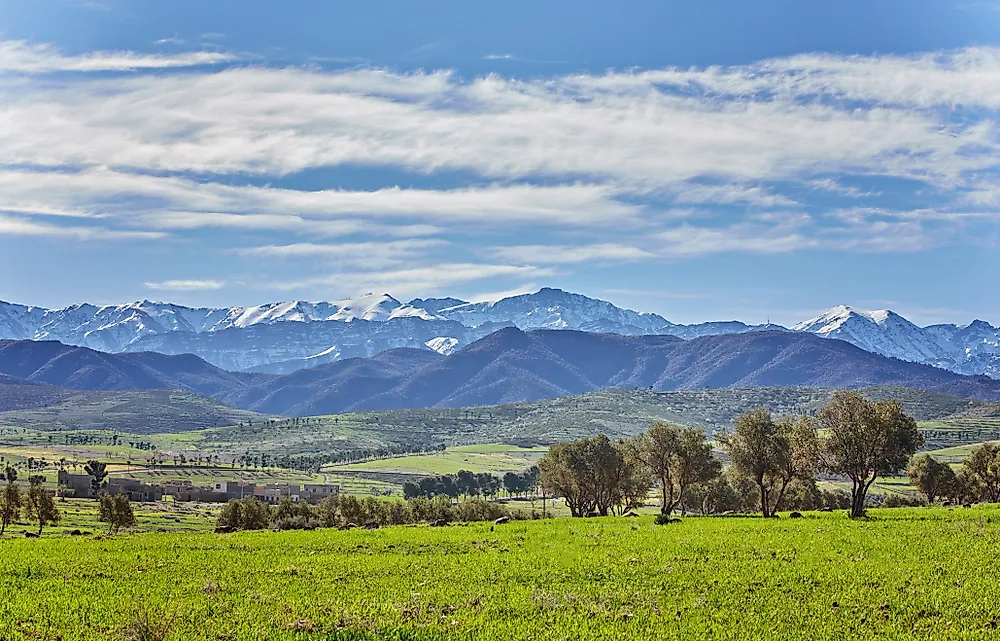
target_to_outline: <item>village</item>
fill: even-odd
[[[152,484],[131,478],[110,478],[101,492],[95,492],[92,484],[93,478],[86,474],[71,474],[62,469],[58,473],[58,484],[60,491],[78,498],[95,498],[101,493],[126,496],[132,502],[156,502],[168,499],[177,502],[223,503],[246,498],[255,498],[273,506],[286,497],[294,503],[303,502],[316,505],[326,497],[339,494],[340,486],[332,484],[258,484],[241,481],[216,481],[210,486],[198,486],[187,480],[174,479],[162,483]]]

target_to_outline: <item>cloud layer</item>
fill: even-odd
[[[982,47],[912,56],[799,55],[746,66],[579,74],[532,80],[495,76],[467,79],[448,71],[401,73],[376,68],[337,70],[243,66],[235,55],[195,51],[171,55],[113,52],[67,55],[48,45],[0,40],[0,149],[0,235],[143,241],[223,229],[239,234],[226,249],[245,261],[302,261],[304,276],[260,286],[307,289],[316,286],[441,286],[500,278],[520,282],[581,264],[676,260],[723,253],[771,254],[822,249],[849,252],[918,252],[942,243],[963,243],[996,230],[1000,171],[1000,49]],[[299,172],[371,168],[414,176],[422,187],[302,188],[294,180]],[[148,287],[179,290],[222,288],[228,276],[205,273],[204,278],[149,280]],[[881,186],[888,181],[907,196],[887,206]],[[260,233],[278,234],[271,243],[251,244]],[[347,272],[326,272],[334,262]]]

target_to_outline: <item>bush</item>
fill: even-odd
[[[274,519],[273,525],[274,529],[283,530],[314,530],[320,526],[320,520],[313,517],[302,516],[301,514]]]
[[[887,495],[885,499],[881,502],[881,507],[889,508],[908,507],[919,507],[925,505],[925,503],[922,499],[901,494],[892,493]]]

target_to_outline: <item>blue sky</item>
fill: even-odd
[[[49,306],[159,299],[194,305],[254,304],[283,299],[333,300],[368,291],[387,291],[401,299],[445,294],[476,300],[554,285],[683,322],[736,318],[792,324],[836,304],[893,309],[920,323],[1000,320],[1000,130],[1000,2],[649,2],[367,3],[5,0],[0,31],[0,299]]]

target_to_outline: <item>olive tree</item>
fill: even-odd
[[[830,473],[845,476],[852,481],[850,517],[855,518],[865,515],[865,503],[869,489],[878,477],[897,473],[905,467],[910,458],[924,442],[913,418],[904,413],[900,402],[874,402],[853,391],[842,391],[836,393],[829,403],[819,410],[819,425],[826,435],[823,452],[824,466]]]
[[[23,496],[17,483],[9,480],[0,493],[0,536],[2,536],[8,525],[16,520],[20,514],[24,501]]]
[[[956,475],[949,465],[940,463],[928,454],[913,458],[906,471],[911,482],[921,493],[925,495],[929,503],[934,503],[937,497],[945,495],[953,489],[958,480]]]
[[[99,499],[99,522],[108,523],[108,534],[117,533],[123,528],[134,527],[137,523],[136,518],[129,498],[123,494],[112,495],[102,494]]]
[[[658,421],[645,433],[637,437],[637,451],[636,455],[659,485],[661,500],[661,514],[669,515],[676,509],[690,486],[709,481],[721,474],[721,463],[713,457],[710,445],[705,440],[705,432],[696,428],[683,428]]]
[[[53,493],[43,488],[44,476],[36,475],[29,478],[30,484],[25,503],[26,512],[29,518],[38,524],[38,534],[41,535],[44,525],[56,525],[60,520],[61,516],[53,497]]]
[[[810,480],[814,478],[818,462],[819,443],[815,428],[805,417],[774,419],[766,408],[754,408],[737,418],[733,433],[720,439],[730,458],[733,472],[738,475],[752,480],[757,488],[760,508],[763,516],[768,517],[773,516],[781,503],[790,484],[795,480]]]
[[[964,464],[964,469],[969,479],[979,491],[980,497],[986,501],[992,503],[1000,501],[1000,445],[992,443],[984,443],[972,449]]]

